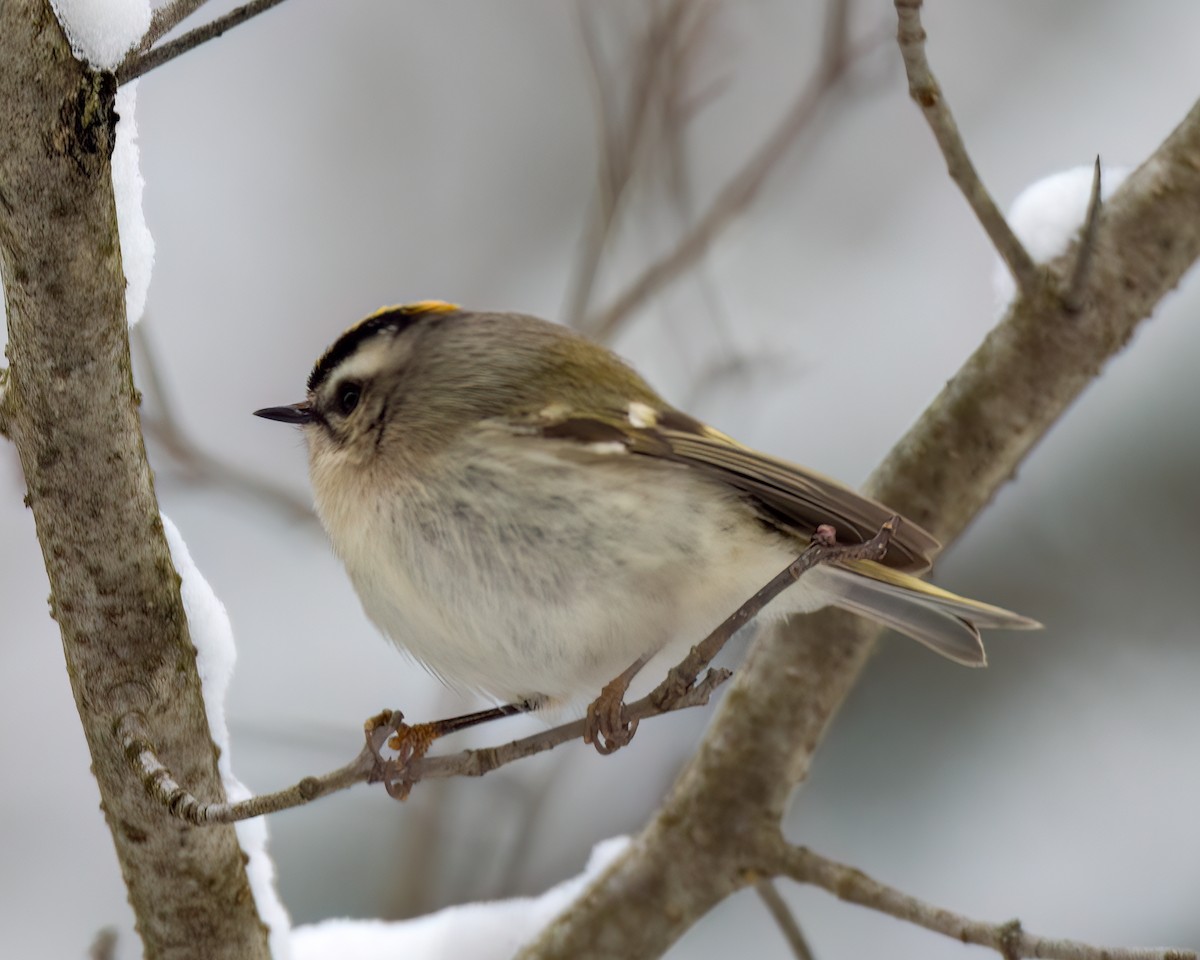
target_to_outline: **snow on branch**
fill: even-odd
[[[152,13],[150,0],[51,0],[51,4],[63,28],[75,56],[101,70],[115,70],[125,56],[141,39],[151,25]]]
[[[1081,299],[1091,272],[1100,212],[1103,203],[1108,201],[1131,171],[1124,167],[1102,167],[1098,157],[1095,165],[1081,166],[1049,175],[1027,186],[1011,204],[1008,219],[1014,231],[1031,255],[1040,263],[1047,262],[1066,253],[1074,240],[1079,239],[1076,261],[1065,296],[1073,310],[1082,309]],[[1011,273],[1001,261],[995,271],[993,282],[998,309],[1002,312],[1008,308],[1017,292]]]
[[[226,609],[196,565],[178,529],[166,515],[161,514],[163,529],[174,566],[180,577],[180,591],[191,639],[196,649],[196,668],[199,675],[212,740],[217,748],[217,766],[227,796],[234,802],[249,797],[251,792],[235,775],[232,768],[230,735],[225,715],[225,703],[236,660],[236,648],[231,624]],[[267,852],[267,831],[265,821],[258,820],[235,824],[238,841],[247,859],[246,872],[260,918],[270,929],[271,952],[275,960],[286,958],[290,919],[275,888],[275,868]]]
[[[536,896],[460,905],[403,921],[336,919],[295,928],[290,942],[292,960],[394,960],[403,956],[424,960],[509,960],[521,945],[536,934],[557,915],[570,908],[589,883],[602,874],[629,845],[628,837],[616,837],[596,844],[583,872]]]

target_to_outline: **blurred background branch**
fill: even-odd
[[[570,310],[571,322],[596,339],[609,343],[632,314],[665,287],[696,266],[718,236],[750,206],[770,176],[804,132],[808,130],[855,61],[877,48],[882,39],[873,36],[859,44],[848,44],[846,28],[849,0],[830,0],[826,5],[825,42],[815,70],[781,120],[720,190],[706,210],[669,252],[650,263],[603,309],[581,320],[589,299],[599,254],[611,225],[611,217],[601,220],[602,227],[592,231],[600,237],[595,243],[585,244],[583,265],[578,271],[587,282],[578,281]],[[691,30],[681,31],[685,51],[695,42],[696,35]],[[677,138],[683,134],[679,123],[665,127]],[[678,83],[661,86],[667,95],[678,93]],[[708,11],[709,3],[684,4]],[[624,171],[633,167],[627,159],[620,168]],[[678,109],[667,109],[668,115],[678,115]],[[603,193],[599,208],[606,209]],[[601,109],[607,105],[601,97]]]
[[[755,890],[776,923],[789,946],[796,960],[815,960],[814,955],[790,908],[778,891],[773,880],[760,880],[755,883]]]

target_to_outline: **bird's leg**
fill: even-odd
[[[424,757],[434,741],[449,734],[491,721],[533,711],[541,705],[541,699],[535,697],[521,701],[441,720],[410,725],[404,721],[403,713],[399,711],[385,710],[364,722],[364,733],[369,747],[378,762],[370,782],[383,781],[389,795],[396,799],[406,799],[415,781],[406,776],[407,769],[414,762]],[[382,755],[382,750],[385,745],[396,753],[389,758]]]
[[[648,660],[649,656],[643,656],[610,682],[604,686],[599,696],[588,706],[585,724],[584,742],[593,744],[599,753],[607,755],[628,744],[636,732],[638,720],[625,721],[622,715],[625,706],[624,697],[633,679]]]

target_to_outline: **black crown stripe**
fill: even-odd
[[[318,360],[308,377],[307,386],[309,393],[315,392],[326,381],[333,370],[356,351],[361,343],[385,329],[390,329],[397,333],[426,318],[458,312],[459,306],[441,301],[429,300],[404,305],[384,307],[348,328],[326,351]]]

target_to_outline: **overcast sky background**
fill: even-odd
[[[1104,943],[1200,946],[1200,785],[1196,557],[1187,536],[1199,527],[1200,294],[1193,276],[1168,300],[937,567],[940,584],[1042,619],[1044,633],[991,636],[989,670],[965,671],[891,635],[832,730],[787,825],[791,837],[936,903],[992,921],[1018,916],[1031,931]],[[596,119],[573,3],[560,0],[322,3],[294,0],[140,81],[138,111],[147,218],[159,251],[143,327],[181,426],[202,450],[308,500],[300,434],[249,416],[256,407],[298,401],[312,360],[346,325],[383,304],[430,298],[559,318],[596,172]],[[886,41],[860,68],[698,270],[642,310],[614,344],[670,399],[746,442],[860,483],[993,324],[992,250],[957,191],[907,90],[894,44]],[[336,915],[403,917],[455,902],[538,891],[579,870],[597,839],[639,829],[695,744],[710,710],[643,724],[633,747],[607,759],[574,745],[475,781],[421,784],[403,807],[365,786],[269,821],[283,897],[298,923]],[[195,479],[151,437],[159,498],[231,615],[241,654],[228,708],[237,775],[262,791],[338,766],[358,751],[362,718],[388,705],[418,719],[473,708],[399,655],[373,632],[316,523],[234,485]],[[1185,2],[928,2],[929,57],[986,184],[1005,206],[1032,180],[1093,160],[1136,166],[1173,129],[1200,92],[1200,6]],[[78,957],[101,925],[121,928],[124,958],[139,952],[69,688],[16,453],[0,444],[0,849],[0,940],[7,956]],[[697,93],[709,94],[685,141],[697,211],[770,129],[808,77],[821,36],[820,3],[726,1],[695,61]],[[971,949],[784,883],[819,957],[964,957]],[[672,951],[671,958],[789,957],[782,939],[752,893],[717,908]],[[678,214],[661,194],[646,188],[626,216],[597,293],[601,305],[676,235]],[[597,17],[619,76],[640,20],[641,0],[620,0]],[[859,0],[855,34],[893,28],[890,3]],[[481,733],[486,743],[518,735],[527,720]]]

